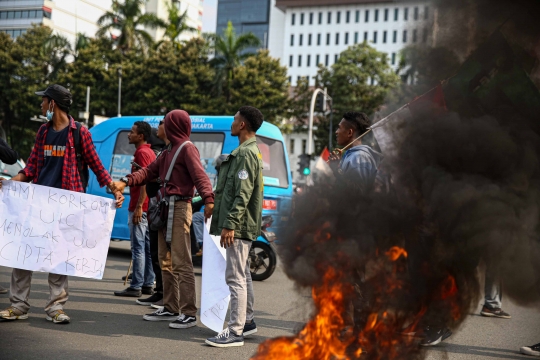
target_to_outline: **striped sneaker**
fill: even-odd
[[[23,312],[19,309],[12,307],[7,308],[7,309],[0,311],[0,319],[5,320],[19,320],[28,319],[28,314]]]
[[[58,310],[52,315],[47,315],[46,320],[52,322],[56,324],[66,324],[70,323],[70,317],[62,310]]]

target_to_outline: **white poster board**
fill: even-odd
[[[98,279],[102,279],[116,210],[115,201],[112,199],[43,186],[15,181],[2,181],[3,185],[0,194],[0,265],[13,268]]]
[[[204,256],[203,254],[201,301],[201,322],[206,326],[214,331],[219,332],[223,330],[230,299],[230,292],[225,280],[226,262],[226,256],[225,249],[220,246],[220,237],[209,234],[207,227],[211,222],[210,218],[204,228],[203,246]]]

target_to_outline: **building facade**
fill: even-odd
[[[180,35],[180,41],[187,40],[199,35],[202,30],[203,0],[149,0],[146,5],[146,12],[155,14],[162,19],[166,21],[168,17],[168,6],[174,5],[182,14],[187,11],[188,20],[187,21],[187,25],[192,27],[198,30],[198,32],[186,32]],[[162,29],[147,29],[147,31],[155,41],[159,41],[163,38],[164,30]]]
[[[52,1],[46,0],[0,0],[0,31],[5,32],[14,37],[16,37],[24,33],[34,24],[42,24],[51,28],[55,32],[67,38],[71,43],[75,42],[77,32],[93,37],[98,29],[97,20],[104,12],[109,11],[113,0],[56,0]]]
[[[216,29],[216,34],[222,34],[230,20],[235,28],[237,34],[242,34],[251,32],[257,36],[261,42],[261,48],[267,48],[268,44],[271,4],[273,0],[218,0],[217,22]]]
[[[317,72],[319,64],[330,66],[338,60],[340,53],[350,46],[365,41],[378,50],[387,53],[391,65],[397,68],[399,61],[399,52],[408,45],[427,42],[431,33],[431,13],[429,4],[424,1],[344,0],[277,0],[270,19],[269,51],[272,56],[281,59],[281,64],[288,67],[289,80],[293,87],[301,77],[308,77],[312,85]]]

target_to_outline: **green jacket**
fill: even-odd
[[[210,231],[211,235],[220,235],[223,228],[230,229],[235,231],[234,237],[249,240],[254,240],[261,234],[261,226],[263,194],[262,156],[256,142],[256,138],[254,137],[246,141],[233,151],[221,165],[215,192],[215,203]]]

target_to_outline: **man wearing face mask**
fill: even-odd
[[[122,193],[115,188],[111,177],[103,165],[97,154],[89,131],[84,127],[77,125],[74,120],[68,113],[72,100],[70,92],[62,86],[55,84],[35,94],[42,97],[41,109],[42,113],[49,121],[40,127],[37,134],[35,143],[25,168],[10,180],[25,182],[32,182],[36,184],[78,192],[84,192],[83,180],[84,174],[80,174],[78,164],[74,137],[77,131],[81,150],[79,162],[89,166],[96,176],[97,180],[102,187],[107,185],[116,198],[116,206],[121,207],[124,200]],[[0,320],[16,320],[27,319],[30,306],[28,301],[33,271],[19,269],[13,269],[11,278],[10,295],[11,306],[0,312]],[[70,318],[63,310],[64,306],[68,299],[68,276],[50,273],[48,279],[50,295],[45,310],[47,314],[46,320],[56,323],[70,323]]]

